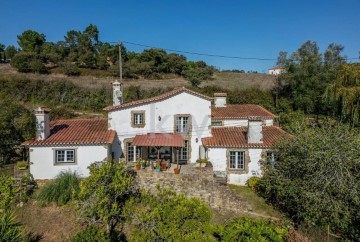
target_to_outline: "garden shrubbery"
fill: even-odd
[[[61,172],[56,178],[56,179],[52,181],[41,189],[37,197],[40,202],[45,205],[54,202],[59,205],[63,205],[69,202],[72,198],[76,197],[80,190],[79,183],[80,185],[80,179],[76,172],[67,171],[65,172]]]

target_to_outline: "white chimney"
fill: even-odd
[[[113,86],[113,105],[118,105],[122,104],[123,97],[121,89],[121,85],[117,80],[112,84]]]
[[[225,93],[214,93],[214,99],[215,107],[225,107],[227,102],[227,94]]]
[[[247,137],[248,143],[263,143],[263,134],[262,127],[263,123],[262,120],[251,118],[249,118],[248,123]]]
[[[50,133],[50,121],[49,117],[50,109],[49,109],[45,107],[40,107],[36,109],[35,108],[36,124],[36,140],[44,140],[49,137]]]

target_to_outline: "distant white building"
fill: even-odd
[[[277,66],[273,67],[269,69],[268,70],[268,74],[273,75],[278,75],[286,72],[286,69],[282,66]]]
[[[174,163],[178,157],[181,164],[195,163],[199,158],[207,158],[212,165],[215,175],[226,177],[228,183],[243,185],[252,176],[261,176],[262,170],[260,160],[267,158],[274,159],[274,155],[271,151],[271,147],[286,135],[285,131],[274,125],[275,115],[258,105],[250,104],[227,104],[227,93],[215,93],[213,98],[193,91],[186,88],[178,88],[166,93],[150,98],[126,103],[122,103],[122,93],[116,81],[113,85],[113,105],[105,108],[108,113],[108,119],[79,119],[57,120],[50,122],[48,117],[50,110],[43,108],[36,109],[36,115],[38,123],[36,139],[27,141],[23,144],[29,148],[30,170],[35,179],[52,179],[62,170],[73,170],[84,176],[88,176],[89,172],[87,168],[92,162],[104,162],[110,157],[118,161],[121,156],[128,162],[135,162],[137,157],[147,160],[155,160],[159,159]]]

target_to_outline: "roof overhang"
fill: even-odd
[[[140,135],[136,135],[132,143],[133,146],[146,146],[165,147],[184,147],[185,144],[183,136],[181,134],[171,133],[147,133],[149,134]]]

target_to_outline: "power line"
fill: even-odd
[[[195,52],[179,50],[164,48],[148,45],[138,43],[127,41],[122,41],[122,43],[149,48],[158,48],[169,51],[179,53],[194,55],[212,57],[222,58],[233,59],[250,60],[269,61],[274,61],[278,59],[276,58],[268,58],[248,57],[232,56],[224,55],[212,54]],[[343,59],[350,60],[358,60],[360,59],[360,55],[359,57],[349,58],[345,58]],[[119,43],[117,42],[109,42],[112,43]]]

